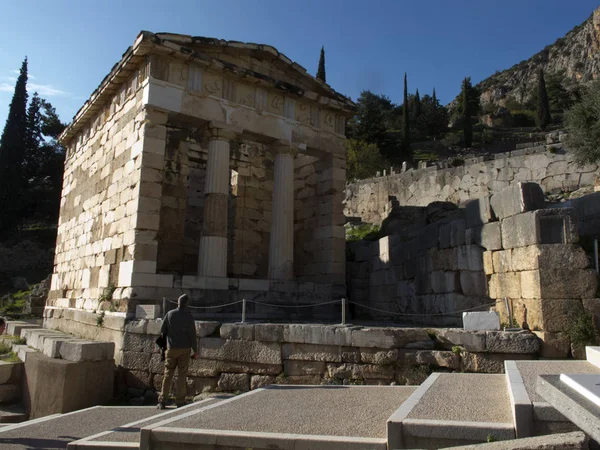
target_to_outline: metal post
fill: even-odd
[[[246,298],[242,299],[242,316],[241,323],[245,323],[246,313]]]
[[[595,264],[595,268],[597,275],[600,275],[599,263],[598,244],[598,238],[595,238],[594,241],[594,252]]]
[[[167,311],[167,301],[165,297],[163,297],[162,302],[162,316],[164,317],[166,315]]]
[[[508,297],[504,297],[504,300],[506,309],[509,319],[509,327],[512,328],[513,328],[512,316],[512,312],[510,306]]]
[[[342,298],[342,320],[341,324],[344,325],[346,325],[346,299],[344,298]]]

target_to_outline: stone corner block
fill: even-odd
[[[491,197],[490,202],[492,210],[496,217],[503,219],[525,212],[544,208],[545,204],[545,200],[543,190],[537,183],[525,182],[521,182],[509,186]]]

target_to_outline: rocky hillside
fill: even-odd
[[[527,101],[537,81],[537,71],[541,66],[546,74],[563,72],[566,78],[578,83],[585,83],[596,79],[600,71],[600,9],[598,7],[586,21],[577,26],[563,37],[530,58],[502,72],[498,72],[477,85],[481,93],[481,102],[483,106],[491,104],[497,106],[505,106],[506,99],[511,98],[522,104]]]

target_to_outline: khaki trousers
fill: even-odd
[[[170,348],[166,350],[165,357],[165,366],[164,377],[161,392],[159,396],[159,402],[164,402],[168,400],[170,390],[176,367],[178,370],[176,403],[181,404],[185,403],[186,393],[187,388],[186,383],[186,379],[191,357],[191,348]]]

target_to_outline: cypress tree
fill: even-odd
[[[316,76],[316,78],[321,80],[326,83],[325,59],[325,55],[324,48],[323,46],[320,53],[320,56],[318,68]]]
[[[547,93],[543,70],[544,69],[540,68],[538,73],[537,108],[537,125],[543,132],[551,121],[549,101],[548,95]]]
[[[407,80],[407,75],[405,72],[404,79],[404,91],[403,114],[402,141],[402,148],[404,155],[410,156],[410,133],[409,112],[408,103]]]
[[[434,106],[434,108],[437,108],[438,104],[435,88],[433,88],[432,99],[432,103]]]
[[[421,101],[418,89],[417,88],[416,93],[414,98],[413,111],[413,115],[415,120],[420,116],[421,112]]]
[[[0,142],[0,231],[8,231],[16,229],[20,221],[22,209],[22,199],[25,182],[23,170],[27,141],[27,101],[28,97],[26,88],[27,80],[27,58],[24,59],[19,76],[16,82],[14,94],[9,108],[9,112]]]
[[[464,135],[465,147],[471,147],[472,143],[472,136],[473,136],[471,120],[471,105],[469,101],[469,97],[471,86],[470,78],[465,78],[463,81],[463,126]]]

